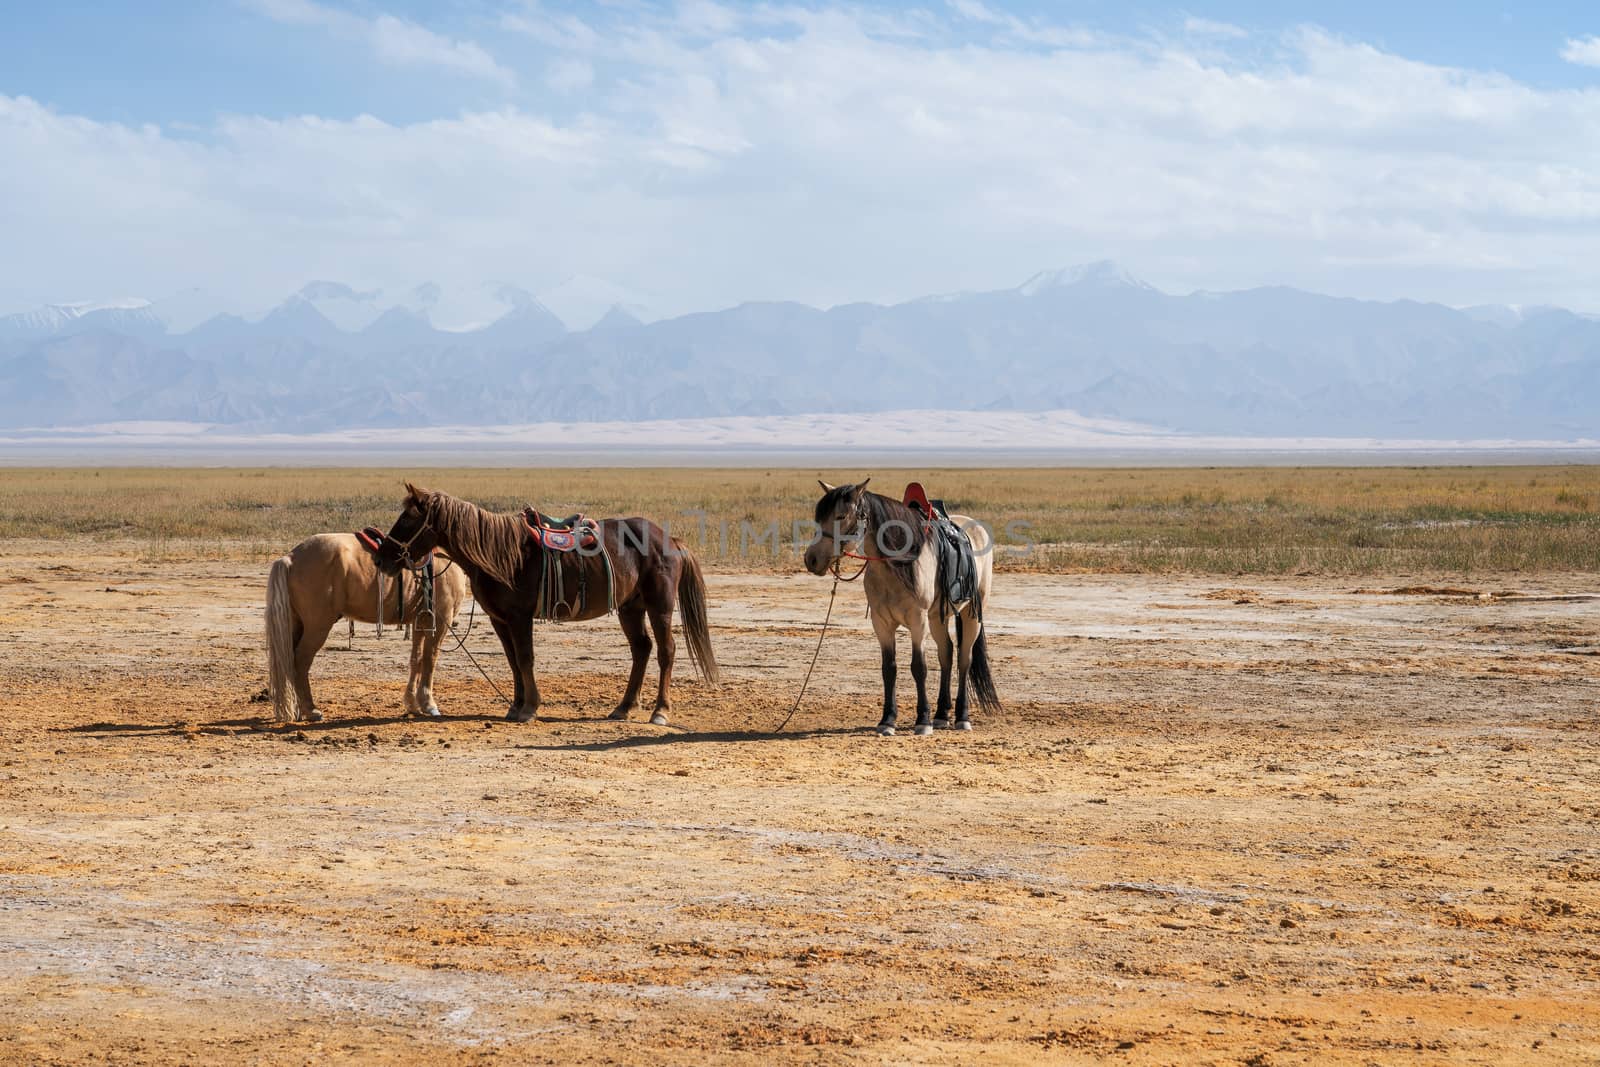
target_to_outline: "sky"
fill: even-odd
[[[604,280],[659,315],[718,308],[749,300],[796,300],[819,306],[1016,286],[1038,270],[1109,258],[1169,292],[1284,284],[1358,298],[1600,306],[1600,5],[1222,0],[1187,4],[957,0],[902,3],[456,0],[155,0],[121,3],[81,0],[0,11],[0,313],[52,302],[167,296],[198,285],[244,308],[265,308],[315,278],[397,293],[427,280],[453,287],[500,280],[540,291],[575,275]]]

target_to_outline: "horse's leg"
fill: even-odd
[[[953,704],[951,686],[951,670],[953,663],[953,643],[950,632],[950,621],[948,617],[941,616],[936,626],[933,627],[936,649],[940,668],[939,689],[934,725],[941,726],[948,726]]]
[[[911,643],[911,673],[917,690],[917,715],[915,734],[926,735],[932,733],[931,710],[927,694],[927,668],[924,648],[927,619],[925,614],[915,613],[907,626]]]
[[[513,721],[524,722],[534,721],[541,702],[535,675],[533,636],[533,616],[529,614],[514,620],[508,625],[511,635],[519,671],[524,680],[522,688],[523,701],[515,715],[508,715]]]
[[[414,624],[411,660],[406,702],[407,711],[434,718],[441,717],[431,691],[431,681],[436,664],[444,626],[436,620],[431,634]]]
[[[672,609],[670,599],[665,609],[649,611],[649,619],[655,640],[659,671],[658,695],[651,721],[654,725],[667,726],[667,713],[670,709],[669,693],[675,654],[675,645],[672,630]]]
[[[883,690],[883,714],[877,729],[881,736],[894,735],[897,715],[895,696],[896,674],[896,656],[895,641],[897,626],[886,611],[875,611],[872,616],[873,627],[880,643]]]
[[[316,655],[323,646],[336,618],[302,623],[297,628],[293,683],[300,712],[300,718],[312,722],[321,721],[324,715],[315,707],[309,683],[309,671]]]
[[[968,685],[973,648],[976,642],[981,621],[962,612],[956,615],[956,638],[959,645],[958,666],[959,680],[953,728],[959,730],[970,730],[969,712]]]
[[[630,675],[622,700],[609,717],[615,720],[626,720],[632,709],[636,706],[652,645],[651,640],[646,631],[643,606],[633,605],[617,609],[619,621],[629,645],[632,658]]]
[[[503,651],[510,667],[514,682],[514,690],[512,700],[505,717],[508,721],[515,719],[524,699],[524,681],[509,625],[491,616],[491,623],[502,644]]]

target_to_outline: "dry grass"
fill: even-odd
[[[1236,573],[1434,573],[1588,571],[1600,564],[1600,466],[1555,467],[878,470],[873,484],[893,493],[916,477],[954,507],[993,524],[1006,551],[1002,567],[1035,570]],[[111,468],[107,469],[10,469],[0,472],[0,536],[8,538],[88,538],[136,542],[148,557],[267,558],[311,533],[391,523],[407,478],[503,510],[531,501],[550,513],[641,514],[663,521],[710,560],[728,565],[793,567],[795,523],[809,518],[818,493],[815,477],[843,480],[851,471],[716,469],[460,469],[456,470]],[[773,548],[774,523],[783,546]]]

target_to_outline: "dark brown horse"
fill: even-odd
[[[534,719],[541,701],[535,675],[532,626],[541,609],[560,599],[569,610],[560,621],[597,618],[614,607],[633,656],[628,685],[611,718],[624,720],[636,705],[654,638],[661,678],[651,723],[666,725],[675,648],[671,625],[676,602],[682,605],[684,634],[690,657],[704,678],[715,684],[719,674],[710,642],[703,575],[693,555],[654,523],[639,517],[606,519],[596,523],[599,540],[592,551],[553,552],[531,534],[523,513],[493,513],[442,492],[422,489],[406,483],[407,497],[388,537],[402,545],[441,546],[468,576],[476,603],[489,615],[514,675],[514,698],[505,718],[523,723]],[[571,602],[550,596],[543,583],[558,575],[565,590],[593,590]]]

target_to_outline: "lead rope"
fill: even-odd
[[[472,664],[485,679],[502,702],[508,702],[508,699],[491,677],[483,668],[466,644],[466,639],[470,636],[475,618],[476,602],[474,598],[469,611],[469,621],[465,634],[461,633],[456,630],[453,620],[449,623],[449,632],[457,639],[457,644],[452,648],[444,651],[453,652],[459,650],[465,653]]]
[[[836,559],[834,568],[835,580],[831,591],[829,604],[820,633],[816,649],[799,693],[793,706],[784,720],[772,731],[775,735],[782,732],[799,709],[818,659],[831,617],[838,587],[842,580]]]

